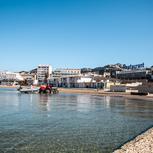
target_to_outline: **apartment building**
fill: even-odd
[[[47,82],[51,77],[52,72],[52,68],[51,65],[38,65],[37,70],[37,79],[39,84],[44,83],[44,82],[47,83]]]
[[[54,78],[55,77],[58,77],[70,75],[80,75],[81,73],[81,69],[56,69],[53,73]]]

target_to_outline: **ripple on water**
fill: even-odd
[[[119,97],[101,97],[86,95],[61,94],[50,96],[42,95],[18,94],[13,91],[5,92],[0,92],[0,152],[15,153],[53,153],[51,152],[60,153],[97,153],[110,153],[119,146],[153,124],[153,103],[151,102],[135,100],[130,100]]]

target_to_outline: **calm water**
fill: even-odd
[[[86,95],[61,94],[49,96],[45,95],[29,94],[20,94],[13,90],[4,89],[0,89],[0,153],[74,153],[111,153],[116,148],[125,142],[138,134],[147,128],[153,125],[153,102],[136,100],[130,100],[118,97],[102,97]]]

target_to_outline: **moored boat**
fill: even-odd
[[[36,87],[31,86],[29,87],[21,87],[21,85],[18,89],[19,92],[22,93],[33,93],[48,94],[55,94],[59,93],[58,88],[56,87],[47,86],[43,85],[44,86]]]
[[[22,87],[24,88],[21,87],[17,90],[20,91],[22,93],[38,93],[39,92],[39,88],[37,87],[36,87],[30,86],[32,87]]]

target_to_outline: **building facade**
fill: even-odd
[[[116,74],[117,79],[127,79],[131,80],[138,79],[146,79],[147,75],[149,72],[148,70],[128,70],[126,71],[118,71]]]
[[[35,84],[36,78],[36,73],[32,73],[23,71],[21,73],[20,71],[20,75],[23,77],[24,81],[27,81],[25,82],[29,85],[31,85]]]
[[[71,75],[80,75],[81,73],[81,69],[56,69],[53,73],[54,78],[55,77],[59,77]]]
[[[52,69],[51,65],[38,65],[37,72],[37,79],[39,84],[46,83],[47,83],[47,81],[51,78],[52,70]]]
[[[7,71],[0,71],[0,84],[3,85],[12,85],[16,82],[18,82],[23,81],[23,77],[18,73],[11,72]]]
[[[10,81],[8,80],[18,81],[22,81],[23,80],[22,76],[18,73],[11,72],[5,71],[0,71],[0,80],[6,80]]]

